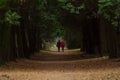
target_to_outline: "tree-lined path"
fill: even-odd
[[[0,80],[81,80],[118,80],[120,77],[120,37],[120,0],[53,0],[0,0]],[[57,51],[49,51],[52,48],[56,47],[56,42],[60,40],[65,42],[65,47],[68,49],[75,49],[77,48],[81,51],[71,50],[66,50],[63,52],[58,53]],[[45,54],[44,50],[48,50]],[[43,52],[39,52],[42,51],[43,49]]]
[[[75,60],[69,59],[67,59],[67,61],[65,56],[80,55],[78,52],[79,51],[70,50],[68,51],[58,53],[54,52],[51,52],[52,54],[45,53],[43,54],[42,55],[46,54],[48,58],[52,57],[51,59],[53,58],[55,59],[51,61],[47,59],[45,60],[40,60],[40,58],[42,58],[41,54],[36,54],[34,55],[34,59],[30,59],[31,60],[25,59],[20,59],[15,62],[11,62],[7,63],[4,65],[0,67],[0,80],[119,80],[120,78],[120,62],[116,59],[109,59],[106,57],[97,57],[96,55],[96,59],[94,56],[92,56],[88,58],[87,55],[84,55],[83,57],[83,52],[80,60],[80,58]],[[63,57],[65,58],[60,58],[59,60],[59,57]],[[35,58],[36,58],[38,59],[35,60]],[[55,58],[54,57],[58,56]],[[87,59],[84,58],[86,57]],[[32,55],[31,57],[33,57]],[[73,56],[75,57],[77,56]]]

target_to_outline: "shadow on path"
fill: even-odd
[[[95,55],[86,54],[83,52],[72,50],[67,50],[64,52],[51,51],[50,53],[36,53],[30,57],[32,58],[30,59],[34,60],[47,61],[65,61],[78,60],[84,59],[97,58],[101,56]]]

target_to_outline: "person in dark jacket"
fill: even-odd
[[[59,39],[56,45],[58,49],[58,52],[60,52],[60,47],[61,43]]]

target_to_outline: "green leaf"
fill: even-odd
[[[20,25],[19,19],[22,17],[15,12],[12,12],[10,9],[7,13],[6,11],[5,18],[5,22],[9,25],[16,25],[14,26]]]

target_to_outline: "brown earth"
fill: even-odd
[[[68,50],[70,51],[61,52],[59,53],[54,51],[52,54],[42,54],[44,53],[35,54],[32,56],[30,60],[26,59],[20,59],[16,61],[18,62],[10,62],[5,64],[0,67],[0,80],[120,80],[120,59],[108,59],[107,57],[91,56],[87,55],[83,53],[76,51],[71,50],[73,51]]]

